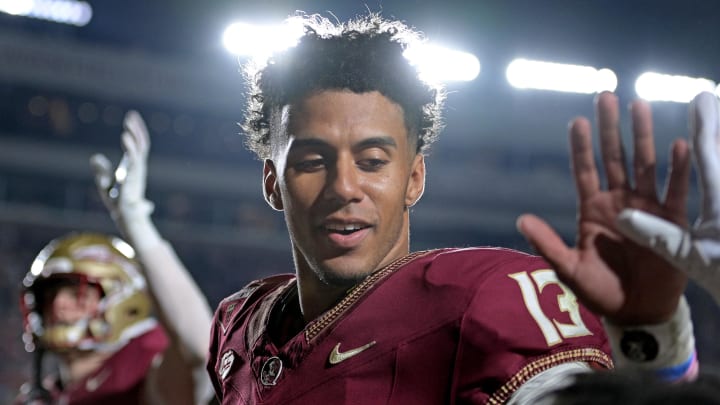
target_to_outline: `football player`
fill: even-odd
[[[193,395],[192,368],[183,359],[178,345],[171,342],[175,338],[168,335],[152,313],[152,300],[133,249],[119,238],[93,233],[68,234],[52,241],[38,254],[24,280],[21,301],[25,330],[24,339],[29,350],[39,352],[50,351],[58,358],[59,373],[51,374],[42,380],[41,360],[36,361],[34,381],[21,389],[19,404],[142,404],[146,403],[169,404],[194,404]]]
[[[414,67],[402,55],[407,46],[420,38],[407,25],[372,14],[341,24],[316,16],[298,16],[306,31],[297,46],[274,56],[250,75],[251,92],[245,129],[249,146],[263,162],[263,191],[269,206],[284,213],[294,255],[294,274],[280,275],[252,282],[222,302],[214,315],[208,368],[218,396],[223,404],[247,403],[300,404],[321,402],[336,404],[532,403],[543,387],[553,387],[574,372],[613,367],[609,347],[600,319],[578,303],[572,292],[558,279],[550,264],[536,256],[501,248],[452,248],[410,252],[410,209],[423,195],[425,183],[424,154],[439,134],[443,89],[420,80]],[[634,265],[614,260],[590,245],[587,267]],[[655,256],[632,245],[621,246],[641,264]],[[594,201],[588,209],[616,210],[605,201]]]
[[[204,296],[169,244],[161,237],[150,218],[154,205],[145,198],[147,159],[150,144],[148,132],[142,117],[132,110],[125,117],[122,141],[125,154],[115,171],[106,156],[96,154],[91,160],[98,189],[117,226],[133,247],[111,236],[88,234],[73,235],[51,242],[39,255],[25,281],[24,299],[27,339],[36,349],[36,367],[34,381],[22,396],[26,401],[49,396],[73,405],[86,403],[125,404],[207,404],[213,396],[210,381],[204,368],[212,313]],[[61,372],[47,390],[41,383],[41,353],[46,350],[58,354],[61,360]],[[154,303],[156,317],[150,317],[150,302]],[[139,305],[128,307],[124,300]]]

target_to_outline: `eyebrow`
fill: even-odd
[[[390,136],[378,136],[364,139],[353,146],[353,149],[364,149],[374,147],[388,147],[397,148],[397,144],[394,138]],[[292,143],[291,149],[312,148],[327,148],[331,146],[324,140],[313,138],[307,138],[305,139],[295,139]]]
[[[291,149],[310,148],[328,147],[329,145],[328,143],[322,140],[313,138],[309,138],[305,139],[294,139],[292,142]]]
[[[372,147],[381,147],[386,146],[397,148],[397,143],[396,145],[395,139],[390,136],[376,136],[378,137],[373,137],[365,139],[360,142],[353,147],[359,149],[364,149]]]

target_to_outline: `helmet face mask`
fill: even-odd
[[[131,247],[120,239],[103,235],[102,234],[73,234],[54,240],[39,253],[23,282],[23,289],[21,293],[21,307],[24,319],[26,349],[32,351],[37,343],[54,352],[81,351],[111,351],[123,346],[129,340],[154,326],[156,321],[151,317],[151,300],[146,291],[146,284]],[[60,290],[70,295],[70,301],[74,300],[72,315],[65,319],[56,319],[52,304]]]

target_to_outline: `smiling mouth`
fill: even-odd
[[[326,232],[331,233],[335,233],[343,235],[350,235],[354,233],[370,227],[369,225],[357,224],[349,224],[345,225],[327,225],[323,227]]]

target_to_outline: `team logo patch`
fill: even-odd
[[[223,355],[221,359],[220,366],[218,370],[219,375],[221,380],[224,380],[228,375],[231,369],[235,359],[235,353],[231,350],[227,350]]]
[[[624,355],[633,361],[638,362],[646,362],[651,361],[657,358],[659,351],[659,345],[654,336],[647,332],[640,330],[630,330],[624,332],[620,343],[621,349]]]
[[[281,374],[283,368],[282,361],[277,357],[273,356],[266,360],[261,370],[260,377],[260,381],[263,385],[268,386],[275,386]]]

